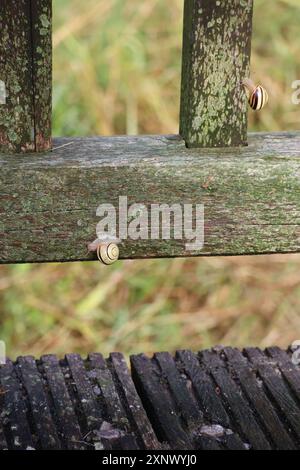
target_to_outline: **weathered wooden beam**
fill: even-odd
[[[52,64],[51,10],[52,0],[2,0],[0,6],[0,76],[2,95],[0,102],[0,153],[19,153],[48,150],[51,146],[51,124]]]
[[[117,209],[117,232],[119,197],[128,197],[128,208],[133,204],[144,204],[149,211],[152,204],[182,204],[204,205],[205,216],[204,233],[204,246],[191,251],[187,249],[187,236],[175,240],[172,231],[170,239],[150,239],[150,222],[148,240],[125,238],[119,246],[121,259],[136,258],[255,254],[300,252],[300,133],[272,134],[252,134],[249,138],[249,147],[226,149],[186,149],[184,141],[177,136],[154,136],[72,139],[59,139],[55,141],[55,150],[41,155],[0,155],[0,263],[68,261],[96,259],[96,254],[88,252],[88,245],[97,238],[96,227],[101,218],[95,214],[100,204],[112,204]],[[175,219],[171,223],[177,229],[182,229],[182,220]],[[131,221],[132,215],[125,216],[125,225]]]
[[[242,353],[236,349],[219,347],[198,354],[185,350],[177,352],[175,356],[165,353],[157,353],[151,358],[141,355],[132,355],[130,371],[122,354],[111,354],[109,359],[105,359],[99,354],[90,354],[86,360],[77,355],[70,354],[60,361],[55,355],[43,356],[39,361],[32,357],[19,357],[15,363],[8,360],[5,365],[0,365],[0,450],[57,450],[186,450],[294,450],[299,449],[299,433],[300,367],[294,364],[290,353],[276,348],[265,350],[247,350]]]
[[[185,140],[188,147],[228,147],[245,145],[247,141],[247,100],[241,83],[244,78],[249,76],[249,67],[251,48],[253,5],[253,0],[234,0],[228,1],[206,0],[185,0],[184,17],[182,79],[181,107],[180,120],[180,133]]]

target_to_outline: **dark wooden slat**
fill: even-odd
[[[193,430],[193,428],[198,427],[203,423],[203,415],[191,393],[189,391],[187,385],[187,380],[183,378],[176,366],[173,357],[168,353],[156,353],[154,357],[161,369],[163,379],[167,381],[169,387],[177,407],[180,411],[181,416],[190,430]]]
[[[205,448],[210,445],[214,446],[216,442],[220,449],[233,450],[241,450],[243,451],[248,450],[249,446],[242,441],[238,435],[230,429],[226,429],[219,425],[215,425],[205,423],[199,430],[197,434],[195,434],[195,441],[198,447],[205,449]]]
[[[258,416],[274,442],[278,449],[287,450],[291,450],[295,449],[295,445],[291,437],[286,430],[283,424],[276,413],[272,404],[268,399],[263,389],[256,379],[255,371],[251,367],[246,359],[238,349],[226,348],[224,350],[230,369],[238,379],[243,392],[251,404],[253,409]]]
[[[162,381],[163,379],[158,370],[153,367],[151,360],[144,355],[131,356],[131,366],[133,379],[148,415],[150,418],[157,435],[161,436],[159,440],[168,442],[170,446],[176,449],[192,449],[192,443],[187,433],[184,429],[175,408],[172,403],[171,397]]]
[[[7,360],[5,365],[0,366],[0,375],[1,395],[0,400],[1,406],[1,410],[0,414],[3,421],[3,425],[7,427],[10,438],[10,448],[17,450],[20,449],[35,448],[36,444],[36,439],[32,434],[27,418],[28,410],[22,394],[20,383],[16,375],[12,361]],[[1,440],[5,446],[5,441],[3,442],[3,435]]]
[[[216,388],[211,379],[199,362],[194,353],[187,351],[179,351],[176,353],[177,365],[186,375],[191,382],[192,387],[199,403],[204,414],[204,418],[211,424],[216,424],[221,425],[224,429],[224,431],[231,428],[230,419],[221,401]],[[245,450],[245,446],[238,434],[231,431],[230,435],[224,433],[221,439],[224,447],[228,449],[239,450]],[[200,440],[200,448],[201,446],[201,438]]]
[[[114,432],[111,434],[109,430],[107,433],[103,426],[105,426],[103,404],[95,392],[89,379],[88,372],[82,359],[79,354],[68,354],[65,358],[67,364],[70,370],[74,385],[76,389],[75,393],[77,404],[77,413],[80,413],[81,430],[84,430],[84,442],[87,445],[93,445],[95,449],[99,448],[109,450],[113,448],[114,442],[118,440],[120,434]]]
[[[75,139],[73,144],[42,155],[26,156],[0,156],[0,213],[1,217],[0,234],[0,263],[90,260],[97,260],[96,254],[88,251],[88,245],[96,239],[96,227],[100,219],[95,213],[101,203],[111,203],[118,209],[120,196],[128,196],[128,204],[137,203],[145,204],[150,211],[151,203],[164,204],[205,204],[205,237],[204,248],[189,252],[186,246],[187,239],[179,240],[125,240],[120,245],[120,259],[136,258],[267,253],[300,251],[300,203],[299,192],[300,158],[300,134],[252,135],[249,147],[241,149],[186,149],[183,141],[168,136]],[[73,141],[63,139],[55,142],[57,146]]]
[[[208,371],[213,377],[220,391],[220,396],[229,408],[237,427],[238,427],[249,444],[256,450],[267,450],[271,449],[271,446],[262,430],[258,424],[253,412],[248,403],[242,395],[236,384],[229,374],[224,364],[216,352],[209,351],[205,351],[200,354],[200,361],[206,367]]]
[[[119,448],[123,450],[140,450],[135,438],[133,436],[127,435],[120,439],[120,446]]]
[[[103,422],[103,418],[102,411],[100,407],[100,401],[97,403],[97,398],[93,391],[93,389],[87,375],[87,371],[81,358],[78,354],[68,354],[66,357],[66,361],[70,369],[73,380],[76,387],[76,390],[83,413],[86,424],[86,432],[89,432],[100,429]]]
[[[194,391],[199,402],[204,415],[210,422],[221,425],[225,428],[230,428],[231,426],[230,419],[218,395],[217,387],[213,383],[211,379],[206,372],[200,365],[194,353],[187,351],[178,351],[176,355],[177,359],[181,362],[184,371],[190,380],[191,380]]]
[[[108,451],[113,450],[140,450],[140,449],[134,436],[130,434],[120,434],[118,430],[111,428],[111,430],[101,430],[98,432],[96,432],[92,438],[94,442],[94,446],[95,450],[104,450]]]
[[[254,365],[272,400],[283,414],[283,419],[288,422],[299,439],[300,439],[300,409],[293,398],[280,373],[276,366],[276,361],[271,362],[258,348],[246,348],[245,353],[249,359]]]
[[[59,431],[65,443],[66,448],[72,450],[84,450],[86,447],[81,443],[82,439],[79,423],[72,404],[65,381],[56,356],[53,355],[41,356],[41,361],[49,389],[53,402],[53,404],[58,421],[58,425]]]
[[[145,449],[159,449],[160,445],[158,441],[144,409],[140,398],[137,393],[125,360],[122,354],[114,353],[109,356],[109,362],[113,376],[121,397],[123,405],[126,409],[128,417],[134,427],[137,438]]]
[[[32,418],[40,444],[43,449],[56,450],[61,448],[61,443],[59,439],[50,409],[48,401],[43,384],[42,378],[39,372],[34,357],[20,357],[17,361],[17,368],[22,379],[30,405],[30,414]]]
[[[31,62],[31,39],[30,0],[1,0],[0,11],[0,68],[1,72],[0,79],[4,82],[7,96],[5,104],[0,104],[0,152],[18,152],[34,150],[35,146],[34,141],[34,120],[33,97],[32,75]]]
[[[284,351],[276,347],[267,348],[267,352],[270,357],[276,361],[280,370],[282,374],[300,402],[300,368],[292,363],[291,357]]]
[[[45,151],[51,148],[52,142],[51,121],[52,123],[52,0],[30,0],[31,5],[32,43],[32,67],[33,85],[35,140],[35,150],[38,152]]]
[[[249,450],[249,446],[244,443],[237,433],[232,433],[234,434],[225,435],[223,438],[224,447],[229,450],[241,450],[246,451],[244,450]]]
[[[101,354],[92,354],[88,356],[91,368],[90,374],[96,381],[101,391],[105,403],[107,419],[109,419],[112,423],[118,426],[122,429],[128,428],[130,424],[126,417],[126,414],[114,383],[112,375],[106,363]]]
[[[180,132],[189,147],[220,147],[244,145],[247,140],[247,99],[241,84],[242,80],[249,76],[249,68],[251,45],[253,0],[233,0],[229,2],[210,0],[185,0],[184,19],[182,82]]]
[[[154,368],[152,372],[150,367],[143,369],[143,363],[140,364],[140,368],[143,372],[143,375],[137,372],[138,381],[142,377],[153,386],[154,392],[153,406],[156,411],[158,406],[155,406],[155,400],[160,403],[162,392],[161,387],[166,384],[171,393],[171,397],[167,396],[167,408],[174,399],[176,411],[172,406],[172,415],[176,414],[182,418],[187,428],[187,433],[191,441],[201,448],[221,449],[222,448],[245,450],[245,446],[237,434],[232,433],[227,435],[225,428],[223,435],[217,439],[202,435],[202,427],[205,423],[203,414],[198,405],[192,389],[192,383],[182,369],[182,363],[177,360],[177,365],[169,353],[156,353],[152,361],[152,366],[157,362],[161,371],[161,377],[157,377],[157,370]],[[166,412],[166,406],[162,403],[161,408]],[[144,396],[143,388],[140,395]]]
[[[4,428],[3,423],[1,417],[0,418],[0,451],[7,450],[8,450],[9,447],[7,443],[4,431]]]
[[[206,437],[203,437],[199,439],[199,441],[200,449],[206,451],[217,451],[224,450],[219,442],[215,439],[210,438]]]

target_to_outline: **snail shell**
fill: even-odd
[[[97,254],[99,261],[106,265],[110,265],[114,263],[118,260],[119,256],[119,250],[118,246],[114,243],[103,243],[98,246],[97,250]]]
[[[268,94],[265,88],[260,85],[256,86],[254,84],[250,79],[247,79],[242,82],[245,87],[249,92],[249,97],[248,99],[250,107],[254,110],[258,111],[264,108],[268,101]]]
[[[253,110],[261,110],[267,104],[268,100],[268,94],[267,92],[262,86],[258,85],[250,96],[249,98],[249,102],[250,106]]]

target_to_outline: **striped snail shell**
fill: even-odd
[[[260,85],[256,86],[250,79],[245,79],[242,83],[247,90],[249,91],[249,95],[248,99],[249,103],[250,106],[253,110],[258,111],[264,108],[268,101],[268,94],[265,88]]]
[[[117,261],[119,257],[119,250],[118,246],[114,243],[103,243],[98,246],[97,250],[97,254],[99,261],[106,265],[110,265]]]

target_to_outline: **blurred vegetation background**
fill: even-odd
[[[275,343],[284,347],[300,337],[300,256],[278,256],[268,257],[215,258],[122,262],[108,269],[97,263],[5,266],[0,268],[0,338],[6,341],[9,355],[13,358],[20,354],[40,354],[55,352],[60,355],[72,351],[84,354],[96,350],[107,354],[113,350],[131,353],[188,348],[197,349],[217,344],[268,346]],[[79,0],[54,0],[54,134],[67,136],[105,134],[178,133],[183,0]],[[292,82],[300,77],[300,0],[255,0],[255,9],[252,66],[252,75],[267,87],[270,93],[270,103],[263,113],[251,114],[250,129],[263,131],[299,129],[300,107],[291,104]]]

